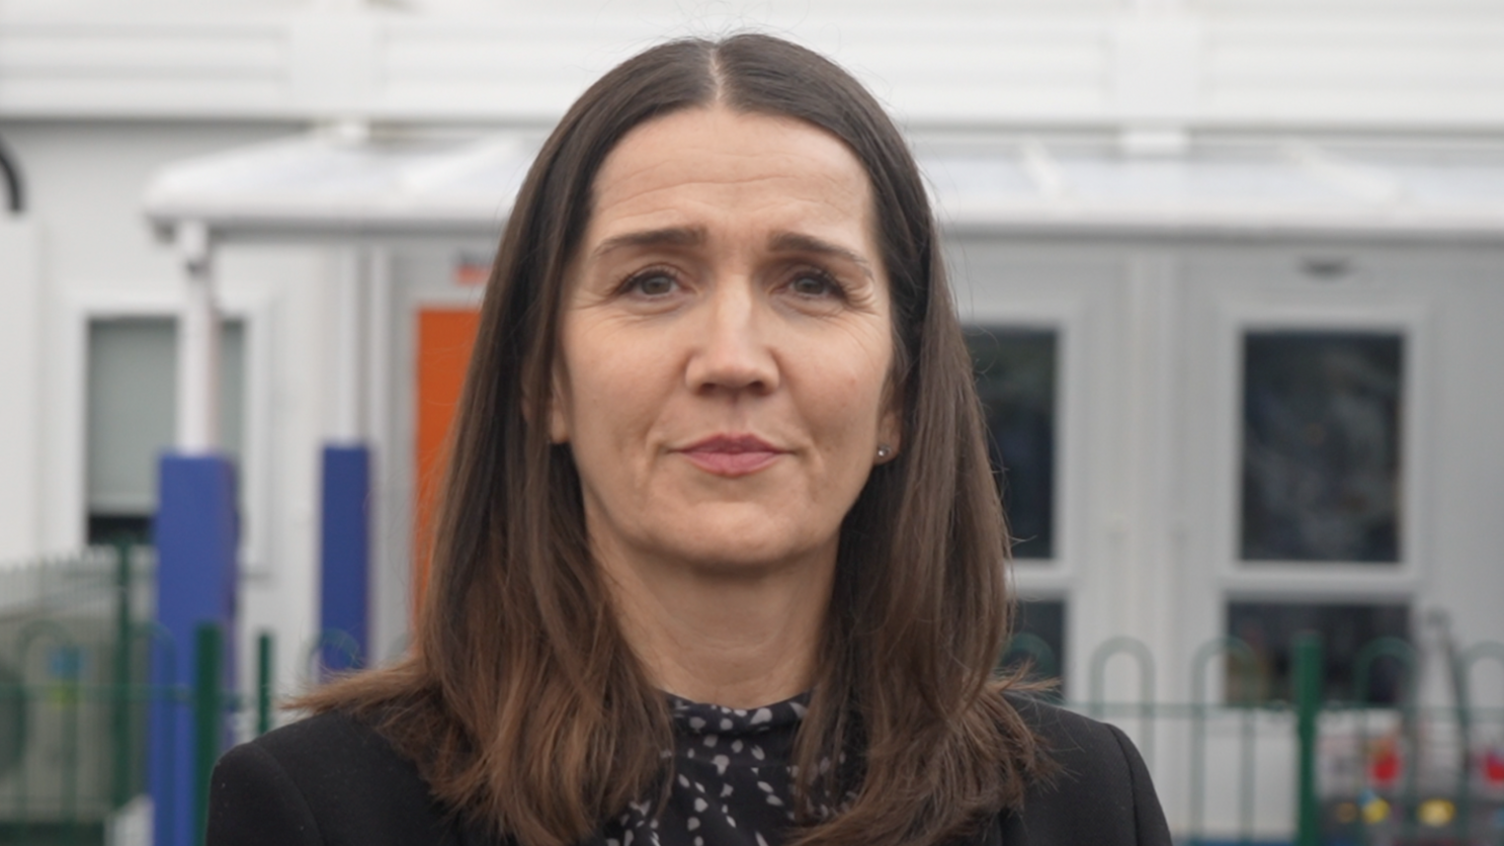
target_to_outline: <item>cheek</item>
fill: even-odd
[[[806,394],[810,416],[814,418],[843,451],[864,451],[879,427],[885,402],[889,363],[885,348],[879,345],[867,345],[847,356],[832,356],[827,348],[823,356],[816,352],[807,360],[824,361],[825,366],[812,373]]]
[[[628,439],[651,424],[655,410],[661,406],[661,393],[666,380],[661,368],[653,365],[662,359],[640,344],[627,342],[608,330],[594,326],[580,328],[567,338],[567,353],[563,356],[571,435],[577,452],[601,450]]]

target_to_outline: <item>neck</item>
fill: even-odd
[[[751,708],[787,699],[810,688],[836,566],[834,546],[800,560],[769,568],[645,560],[618,550],[596,550],[625,637],[659,688],[686,699],[736,708]]]

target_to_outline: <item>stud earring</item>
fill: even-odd
[[[877,448],[877,456],[879,459],[886,460],[892,455],[892,451],[891,447],[885,444],[880,444]]]

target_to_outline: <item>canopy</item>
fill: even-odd
[[[1144,236],[1325,237],[1504,240],[1504,149],[1481,145],[1288,139],[1199,140],[1157,154],[1129,154],[1113,138],[1018,138],[920,140],[918,155],[943,225],[953,231]],[[203,224],[216,241],[421,238],[495,238],[539,144],[523,135],[344,139],[317,133],[180,162],[163,169],[147,187],[144,211],[155,224],[167,230],[186,220]]]

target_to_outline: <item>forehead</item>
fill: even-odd
[[[608,155],[594,181],[592,215],[586,234],[586,243],[630,230],[726,223],[800,229],[831,235],[847,229],[847,235],[870,241],[872,206],[870,183],[863,166],[843,141],[822,129],[792,118],[734,111],[721,106],[684,110],[641,124],[626,135]]]

